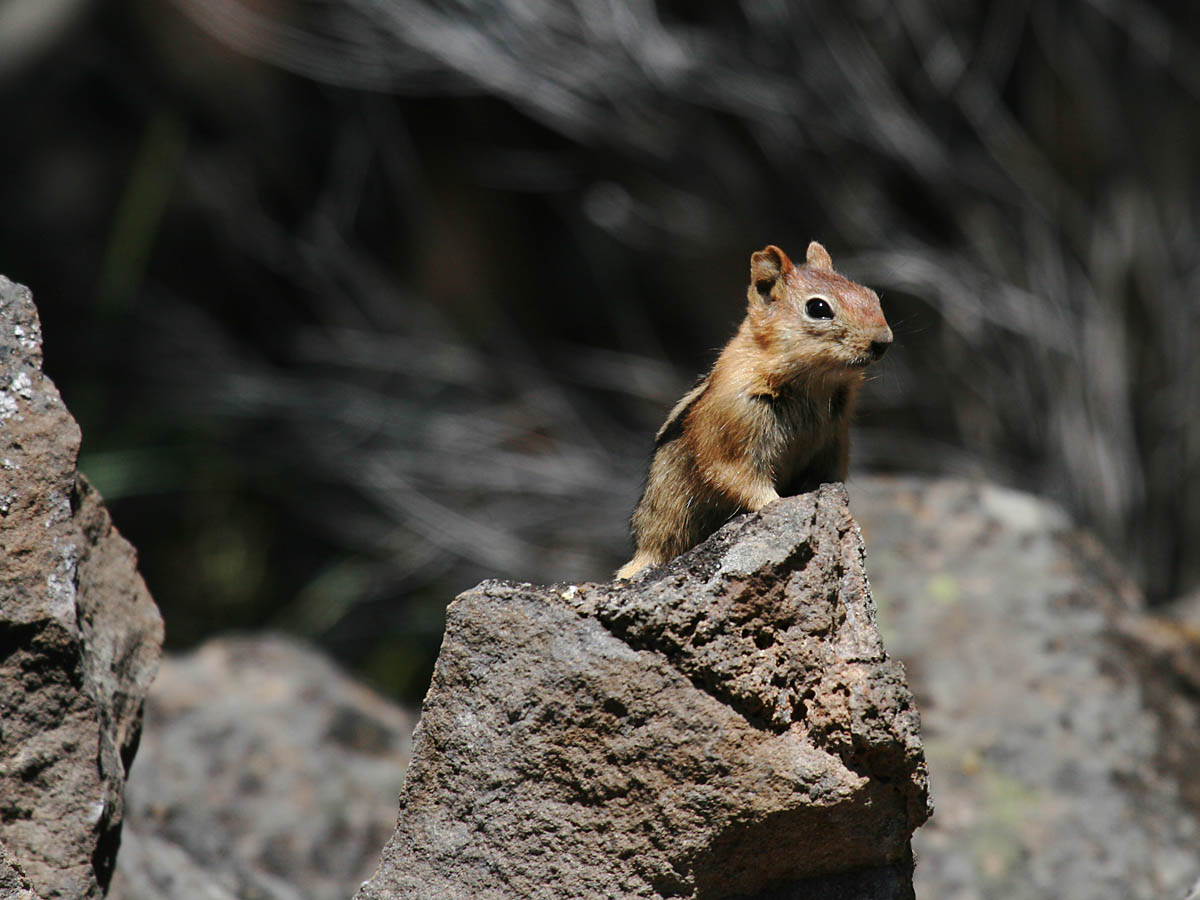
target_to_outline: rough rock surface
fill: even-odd
[[[923,717],[923,736],[938,814],[915,834],[917,897],[945,900],[1157,897],[1200,900],[1200,851],[1194,823],[1200,811],[1200,636],[1184,614],[1174,623],[1144,613],[1139,596],[1090,540],[1069,527],[1061,513],[1037,499],[984,485],[925,479],[861,479],[851,482],[852,507],[866,534],[873,592],[880,605],[880,626],[890,651],[904,659]],[[132,898],[265,896],[271,898],[348,897],[373,866],[395,818],[395,796],[405,753],[396,749],[372,762],[340,741],[323,738],[342,689],[319,689],[340,679],[310,653],[220,641],[192,657],[167,662],[148,702],[147,731],[129,787],[129,811],[113,894],[128,871],[144,877]],[[337,846],[348,819],[363,822],[375,823],[340,839],[363,864],[321,893],[310,892],[320,873],[290,856],[272,855],[293,820]],[[645,797],[637,783],[655,755],[616,767],[580,767],[579,784]],[[517,716],[578,717],[582,734],[606,714],[602,701],[582,712],[566,704],[550,711],[536,694],[503,697]],[[630,619],[638,640],[674,655],[671,620]],[[616,662],[659,651],[621,649],[608,627],[589,627],[583,647],[612,647]],[[580,647],[578,620],[567,616],[562,634],[545,633],[547,645],[568,656]],[[412,719],[373,699],[367,716],[402,734]],[[351,817],[333,799],[295,804],[307,784],[342,794],[360,812]],[[606,604],[610,621],[620,618],[619,593],[575,590],[578,603]],[[246,769],[272,771],[267,790],[237,790]],[[714,680],[730,696],[748,693],[738,667]],[[672,657],[704,681],[705,665],[692,639],[689,659]],[[446,822],[443,839],[461,839],[478,819]],[[612,706],[607,741],[643,726],[617,719]],[[843,897],[886,896],[881,886],[844,885]],[[491,663],[497,671],[529,664],[516,656]],[[599,668],[562,679],[593,684]],[[209,772],[219,773],[221,787],[208,797]],[[494,601],[484,620],[493,623],[504,601]],[[620,761],[636,746],[631,740],[614,751]],[[506,773],[499,772],[493,802],[499,803]],[[679,678],[663,676],[677,697]],[[478,607],[455,605],[456,618]],[[552,597],[526,606],[559,605]]]
[[[346,900],[372,871],[395,824],[396,800],[409,759],[415,717],[350,679],[320,654],[290,639],[269,636],[216,639],[185,655],[166,658],[146,703],[146,731],[127,787],[127,820],[110,900],[177,900],[181,898],[284,900]]]
[[[983,484],[908,478],[859,480],[851,484],[852,505],[866,537],[881,626],[889,651],[905,662],[922,715],[923,737],[938,814],[915,837],[917,895],[941,900],[1133,900],[1184,897],[1200,878],[1200,702],[1200,631],[1146,614],[1140,596],[1093,539],[1075,530],[1055,507],[1030,496]]]
[[[40,900],[17,863],[13,860],[2,842],[0,842],[0,896],[6,900]]]
[[[918,719],[900,665],[888,659],[878,634],[863,565],[863,546],[840,486],[828,485],[729,524],[700,548],[627,584],[542,587],[486,582],[451,604],[441,653],[415,738],[414,758],[401,796],[399,823],[378,870],[358,898],[538,898],[911,897],[910,835],[929,815]]]
[[[80,434],[53,384],[41,373],[41,328],[28,290],[0,276],[0,842],[40,896],[75,898],[100,896],[111,878],[122,823],[124,775],[138,744],[143,696],[153,676],[161,648],[162,621],[136,570],[134,550],[114,529],[99,497],[75,471]]]

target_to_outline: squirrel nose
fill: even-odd
[[[870,347],[870,352],[873,359],[877,360],[881,358],[892,344],[892,335],[890,329],[886,329],[878,334],[871,342]]]

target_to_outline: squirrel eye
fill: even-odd
[[[832,319],[834,315],[832,310],[827,302],[821,298],[814,297],[807,301],[805,307],[806,314],[811,318],[816,319]]]

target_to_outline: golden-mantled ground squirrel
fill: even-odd
[[[825,247],[814,241],[808,246],[806,264],[796,267],[779,247],[771,246],[752,254],[747,315],[708,373],[677,403],[658,432],[646,485],[631,519],[637,552],[616,576],[627,579],[646,567],[662,564],[704,540],[735,514],[756,510],[779,497],[809,491],[824,482],[844,480],[847,468],[849,419],[867,366],[882,356],[893,340],[875,292],[836,273]]]

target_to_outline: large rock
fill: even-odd
[[[154,673],[161,647],[162,621],[136,570],[134,550],[114,530],[98,496],[75,470],[80,434],[53,384],[42,373],[40,324],[28,290],[0,276],[0,718],[0,838],[8,858],[0,868],[0,883],[19,867],[35,892],[45,897],[99,897],[109,884],[120,836],[125,774],[137,746],[143,697]]]
[[[719,898],[728,897],[911,898],[910,835],[929,815],[918,719],[900,665],[888,659],[878,634],[863,565],[863,546],[840,486],[828,485],[729,524],[701,547],[631,583],[544,587],[485,582],[450,605],[443,646],[415,739],[414,757],[401,797],[399,822],[378,870],[358,898]]]
[[[871,552],[871,575],[888,650],[905,661],[922,715],[924,741],[938,813],[914,838],[917,895],[942,900],[1152,900],[1183,897],[1200,877],[1200,703],[1200,633],[1185,624],[1158,619],[1144,611],[1139,593],[1095,540],[1073,528],[1061,511],[1036,498],[984,484],[909,478],[858,480],[851,484],[852,503]]]
[[[213,639],[189,654],[166,658],[147,702],[146,732],[128,788],[128,819],[110,900],[174,900],[197,897],[213,900],[346,900],[375,867],[381,847],[394,829],[396,800],[409,759],[415,717],[352,680],[320,654],[292,640],[269,636]]]
[[[1200,900],[1200,858],[1195,821],[1200,807],[1200,634],[1186,622],[1154,618],[1100,547],[1044,502],[989,485],[909,478],[854,480],[849,489],[870,550],[872,584],[888,649],[901,653],[924,716],[923,736],[939,813],[915,834],[917,896],[950,900],[1157,897]],[[374,698],[362,706],[352,685],[312,654],[276,641],[229,640],[166,664],[148,703],[147,732],[130,785],[128,823],[113,893],[138,900],[191,896],[348,897],[374,862],[394,815],[409,717]],[[747,718],[731,713],[726,701],[766,722],[795,701],[756,691],[749,662],[761,648],[707,625],[728,613],[706,607],[739,602],[736,588],[720,597],[671,598],[676,582],[652,578],[645,588],[667,594],[664,605],[628,614],[618,588],[589,586],[554,596],[512,588],[491,601],[474,592],[454,606],[447,660],[463,655],[463,634],[485,637],[495,656],[459,670],[455,701],[464,727],[480,732],[491,720],[529,743],[530,758],[499,767],[485,795],[421,815],[432,834],[423,845],[431,855],[468,840],[504,801],[505,791],[532,792],[537,786],[510,786],[514,771],[534,777],[550,756],[559,790],[584,799],[549,806],[526,826],[569,831],[592,813],[584,807],[647,805],[673,816],[688,799],[678,788],[648,798],[667,753],[705,771],[704,747],[718,742],[753,749]],[[689,696],[719,717],[725,738],[690,719],[699,750],[682,730],[671,747],[639,749],[638,731],[662,727],[662,712],[635,720],[662,700],[675,709]],[[529,636],[554,652],[565,674],[545,687],[528,656],[504,651],[550,608],[575,610]],[[655,676],[619,689],[615,702],[566,700],[640,659],[657,659]],[[561,730],[570,716],[581,745],[559,750],[531,736],[536,722]],[[487,761],[470,759],[470,743],[441,736],[457,763],[479,773]],[[346,741],[335,721],[360,721],[387,740]],[[740,769],[758,767],[763,786],[781,783],[768,749]],[[498,868],[497,885],[515,877],[538,878],[536,860]],[[887,896],[860,876],[847,876],[844,897]],[[610,827],[611,868],[637,867]],[[742,531],[739,553],[753,566],[755,531]],[[770,644],[760,616],[747,614],[743,628]],[[563,868],[542,868],[543,894],[554,891]],[[509,686],[518,677],[529,692],[516,695],[489,683],[493,675]],[[671,852],[671,839],[659,833],[651,864]],[[827,618],[817,614],[805,625],[824,642]],[[428,758],[415,772],[426,786],[438,773]],[[724,791],[733,768],[709,780]],[[345,850],[331,860],[314,851],[321,846]],[[118,894],[125,873],[138,890]],[[369,891],[386,896],[381,883],[389,863]],[[780,834],[768,823],[764,843]],[[784,594],[802,590],[804,574]],[[823,896],[809,885],[799,896]],[[720,801],[703,811],[723,814]],[[696,840],[688,828],[677,840]]]

